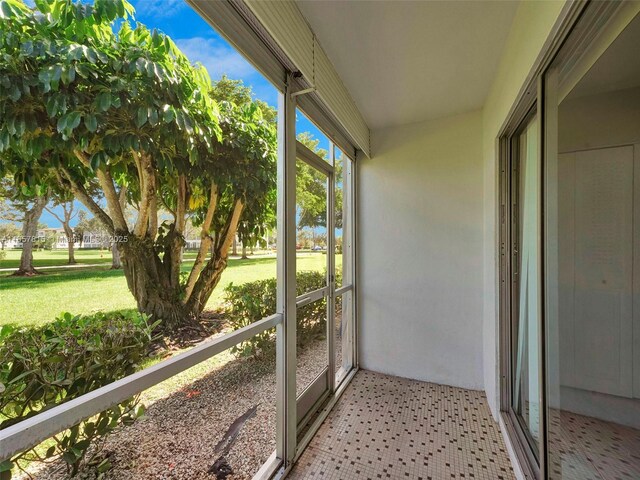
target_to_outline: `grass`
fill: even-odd
[[[44,274],[32,277],[12,277],[9,272],[0,273],[0,295],[3,307],[0,311],[0,324],[35,325],[49,322],[60,312],[69,311],[75,314],[85,314],[100,310],[106,311],[120,309],[135,308],[135,302],[127,287],[122,270],[110,270],[111,255],[105,251],[101,257],[100,251],[79,251],[76,256],[79,263],[90,264],[104,263],[104,266],[75,269],[63,268],[47,270]],[[207,308],[216,308],[222,305],[225,287],[231,283],[239,284],[255,280],[276,277],[276,259],[274,255],[254,255],[248,259],[231,258],[219,284],[208,302]],[[235,358],[229,349],[143,392],[142,402],[149,405],[182,389],[188,389],[196,380],[220,368]],[[297,252],[297,271],[313,270],[322,271],[326,268],[326,254],[321,252]],[[66,261],[66,252],[34,252],[35,266],[62,266]],[[19,251],[13,251],[5,261],[0,263],[0,268],[16,267],[19,260]],[[52,443],[51,439],[35,448],[41,455]],[[188,272],[194,254],[187,254],[183,269]],[[150,357],[144,366],[148,367],[160,361],[161,357]],[[336,260],[337,265],[341,265],[341,255]],[[20,462],[24,468],[28,465],[24,462]]]
[[[33,254],[35,267],[66,265],[68,260],[68,254],[67,250],[59,249],[61,250],[35,251]],[[100,263],[111,264],[111,255],[109,251],[103,250],[75,250],[75,260],[79,264],[96,264]],[[7,249],[5,258],[0,261],[0,268],[18,268],[20,261],[21,249]]]
[[[0,324],[27,325],[36,325],[48,322],[61,312],[68,311],[74,314],[87,314],[100,310],[107,311],[119,309],[135,308],[136,304],[127,287],[124,275],[121,270],[109,270],[110,256],[105,255],[107,265],[98,267],[90,267],[79,269],[57,269],[47,270],[44,274],[32,277],[13,277],[8,274],[0,274],[0,297],[2,301],[2,308],[0,312]],[[222,306],[225,287],[230,283],[238,284],[261,279],[276,277],[276,258],[272,255],[257,255],[247,259],[231,258],[219,284],[214,291],[206,307],[213,309]],[[297,252],[297,270],[324,270],[326,263],[326,254],[319,252]],[[34,261],[37,254],[48,254],[39,261],[50,261],[60,257],[50,256],[57,252],[35,252]],[[97,263],[90,258],[96,258],[95,254],[84,257],[85,263]],[[190,262],[184,262],[183,269],[187,272],[190,267]],[[341,259],[337,256],[336,263],[340,265]],[[100,251],[84,251],[87,254]]]
[[[68,253],[66,249],[60,249],[56,250],[49,250],[33,251],[34,268],[44,267],[63,266],[67,266],[68,258]],[[112,259],[110,250],[93,249],[89,250],[75,249],[75,259],[78,265],[105,264],[110,265]],[[18,268],[20,261],[21,250],[17,249],[7,249],[5,258],[0,261],[0,269]],[[192,250],[184,254],[184,259],[194,259],[196,255]]]

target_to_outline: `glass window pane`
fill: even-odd
[[[335,198],[334,206],[335,236],[335,284],[337,289],[344,284],[343,274],[345,257],[344,253],[345,229],[349,220],[348,215],[348,202],[345,202],[345,176],[347,173],[345,170],[345,165],[348,160],[336,146],[334,152],[335,158],[334,162]]]
[[[298,396],[328,367],[327,320],[327,303],[325,297],[297,309],[297,343],[296,390]]]
[[[0,204],[0,429],[15,427],[58,404],[75,400],[181,353],[275,313],[276,299],[277,110],[278,91],[186,2],[176,2],[169,15],[161,15],[157,6],[137,0],[134,11],[116,8],[107,15],[86,15],[94,1],[78,0],[71,7],[77,13],[61,23],[51,16],[46,2],[28,2],[29,8],[16,8],[10,22],[2,19],[2,37],[13,36],[17,50],[2,41],[2,77],[19,95],[3,96],[0,131],[7,132],[7,122],[21,124],[4,143]],[[223,453],[237,478],[250,478],[275,448],[274,332],[268,332],[142,393],[148,416],[140,421],[114,413],[104,429],[87,422],[63,434],[67,442],[46,441],[47,447],[16,454],[14,472],[23,467],[41,478],[61,478],[81,466],[78,477],[97,477],[96,465],[84,451],[108,457],[111,464],[100,467],[108,478],[204,478]],[[246,421],[232,448],[214,449],[233,422],[254,405],[260,405],[254,416]],[[21,45],[43,45],[50,45],[49,55],[18,55]],[[36,165],[43,154],[57,159],[55,173],[48,164]],[[26,25],[41,24],[42,41],[36,41]],[[101,453],[100,441],[111,425],[117,428]],[[43,455],[58,473],[40,469],[38,457]],[[33,155],[16,155],[26,141]],[[47,115],[24,116],[24,111],[46,111]],[[41,76],[46,71],[57,72],[57,80]],[[77,42],[83,43],[84,63],[80,60]],[[56,7],[70,8],[69,2],[59,1]],[[3,164],[21,157],[22,164]]]
[[[309,245],[299,245],[296,262],[296,289],[299,300],[303,300],[304,296],[316,292],[321,298],[297,307],[297,370],[296,374],[297,394],[299,395],[328,367],[327,304],[328,293],[327,277],[328,257],[326,247],[327,243],[327,229],[328,175],[298,158],[296,165],[296,221],[299,243],[303,238]],[[310,144],[312,148],[317,150],[314,144]]]
[[[514,350],[512,388],[512,406],[534,446],[533,450],[537,453],[537,442],[540,436],[539,383],[538,355],[539,347],[539,222],[539,204],[538,143],[537,118],[533,117],[518,138],[517,161],[517,216],[517,247],[514,258],[515,262],[516,308],[514,312],[513,333]]]
[[[640,31],[640,17],[636,17],[588,69],[565,68],[562,64],[553,65],[545,77],[547,140],[545,162],[545,274],[548,405],[548,437],[549,477],[555,480],[579,478],[602,480],[613,478],[640,478],[640,366],[640,318],[637,300],[640,296],[640,222],[640,135],[640,58],[636,53]],[[575,72],[585,70],[584,76],[576,78]],[[581,57],[593,59],[588,53]]]
[[[297,255],[296,268],[297,272],[313,271],[326,274],[327,266],[327,204],[328,184],[327,175],[301,160],[297,159],[296,164],[296,197]]]
[[[335,365],[336,385],[341,382],[352,367],[353,318],[353,291],[351,290],[337,297],[335,303],[334,326],[335,344]]]

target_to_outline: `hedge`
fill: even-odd
[[[251,324],[276,312],[276,295],[277,283],[276,278],[249,282],[239,285],[231,284],[225,288],[226,317],[230,326],[235,330]],[[313,341],[326,335],[326,297],[297,309],[297,346],[302,347]],[[274,347],[274,335],[275,329],[270,329],[234,347],[231,351],[240,356],[255,356]],[[326,273],[314,271],[297,272],[296,279],[296,294],[298,295],[322,288],[326,285]]]
[[[53,322],[40,327],[24,327],[0,326],[0,429],[6,428],[59,404],[81,396],[133,373],[139,369],[142,361],[147,357],[153,333],[159,322],[151,323],[149,317],[135,312],[111,312],[85,316],[76,316],[65,312]],[[131,423],[145,411],[137,396],[76,425],[52,438],[45,452],[40,446],[0,463],[0,479],[10,478],[11,469],[20,461],[48,461],[61,456],[67,464],[72,476],[76,473],[91,444],[102,439],[120,425]],[[103,463],[98,470],[108,469],[110,465]]]

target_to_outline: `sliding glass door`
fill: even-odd
[[[330,142],[327,151],[310,142],[310,148],[298,140],[296,152],[296,229],[298,236],[296,262],[296,354],[297,358],[296,375],[297,413],[298,430],[302,431],[331,393],[335,392],[354,365],[353,355],[354,350],[353,231],[353,173],[352,160]]]
[[[540,372],[538,366],[540,343],[539,321],[540,313],[540,243],[539,238],[540,206],[540,170],[538,142],[538,125],[537,116],[533,112],[523,123],[522,128],[513,140],[513,180],[512,185],[513,219],[512,283],[513,295],[511,330],[512,351],[511,366],[512,375],[511,382],[511,408],[525,437],[532,447],[532,451],[537,453],[540,425]]]
[[[541,275],[540,220],[540,167],[538,117],[534,106],[523,118],[514,130],[505,147],[506,153],[503,166],[504,189],[503,194],[504,212],[509,214],[509,222],[504,222],[503,239],[503,283],[509,286],[506,303],[504,328],[506,352],[503,410],[522,450],[528,452],[530,464],[537,464],[542,423],[540,416],[540,370],[539,366],[540,352]]]
[[[640,478],[640,255],[640,58],[637,54],[640,37],[640,15],[621,15],[624,11],[618,10],[609,22],[578,43],[586,53],[577,58],[571,38],[544,76],[546,132],[543,189],[544,193],[545,309],[547,395],[546,414],[548,420],[547,477],[554,480]],[[601,35],[615,27],[616,35]]]
[[[310,245],[297,244],[298,253],[296,270],[297,286],[296,313],[297,317],[296,344],[297,355],[296,386],[298,400],[297,413],[298,423],[303,424],[305,419],[330,391],[330,370],[329,366],[332,348],[329,327],[333,313],[331,306],[333,295],[334,266],[333,259],[328,253],[332,251],[333,239],[328,234],[332,221],[330,204],[334,203],[333,174],[333,167],[316,153],[299,142],[297,148],[296,177],[298,200],[296,206],[296,230],[300,232],[307,229],[310,240]],[[314,262],[319,257],[321,262]],[[307,260],[314,260],[313,265]]]
[[[640,478],[640,254],[640,58],[636,53],[640,40],[640,4],[628,2],[592,2],[582,12],[571,31],[528,86],[501,137],[500,237],[501,269],[502,417],[526,477],[554,480]]]

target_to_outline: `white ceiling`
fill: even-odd
[[[299,7],[359,108],[370,128],[374,129],[423,121],[469,111],[482,107],[490,88],[518,3],[514,1],[406,1],[399,0],[365,1],[297,0]]]

